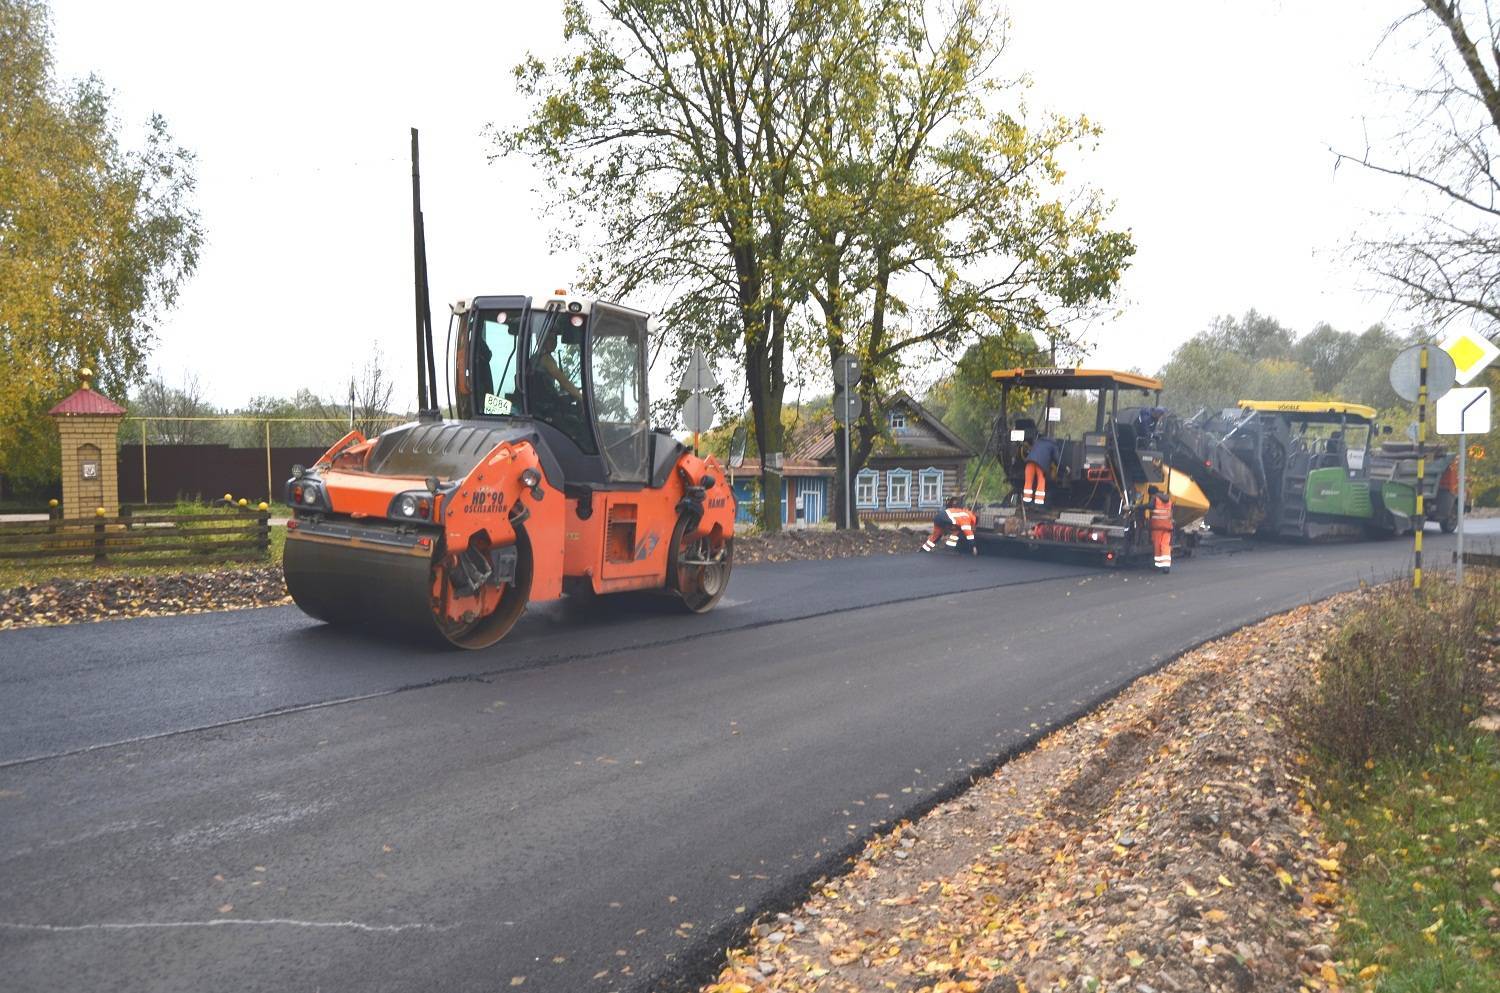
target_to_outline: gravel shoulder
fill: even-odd
[[[1034,993],[1041,990],[1220,991],[1338,989],[1347,975],[1331,951],[1340,901],[1341,847],[1327,844],[1317,816],[1318,796],[1279,717],[1288,693],[1310,676],[1316,650],[1360,594],[1354,592],[1283,614],[1192,651],[1074,724],[1053,734],[953,800],[871,842],[841,877],[819,881],[805,904],[755,924],[748,944],[731,952],[718,978],[704,992],[900,990],[929,993]]]
[[[134,617],[159,616],[290,604],[279,565],[224,567],[209,571],[87,578],[52,579],[0,590],[0,630]],[[874,555],[904,554],[918,550],[925,532],[910,527],[855,531],[807,530],[737,538],[734,556],[738,564],[832,559]]]

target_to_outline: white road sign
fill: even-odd
[[[1455,382],[1455,364],[1449,355],[1438,346],[1422,344],[1408,347],[1398,354],[1390,369],[1390,383],[1397,395],[1410,402],[1417,402],[1419,395],[1420,369],[1420,353],[1425,350],[1427,354],[1427,375],[1428,401],[1433,402],[1450,390]]]
[[[1500,350],[1485,337],[1472,331],[1462,330],[1452,333],[1439,344],[1453,358],[1457,384],[1467,385],[1500,355]]]
[[[697,394],[708,392],[718,387],[711,366],[700,349],[694,348],[680,384],[680,389],[687,392]]]
[[[697,433],[705,432],[711,429],[715,416],[714,406],[711,397],[701,393],[693,393],[686,399],[683,410],[683,423],[687,430]]]
[[[1442,435],[1487,434],[1491,427],[1491,397],[1489,387],[1462,387],[1452,389],[1436,403],[1436,432]]]

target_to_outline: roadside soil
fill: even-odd
[[[772,534],[749,536],[735,539],[734,557],[737,564],[807,560],[823,560],[872,555],[904,554],[919,550],[930,528],[884,526],[878,529],[840,530],[809,529],[805,530],[788,530]]]
[[[280,566],[228,567],[213,571],[71,579],[56,579],[0,590],[0,630],[132,617],[158,616],[244,608],[289,603]]]
[[[211,571],[46,580],[0,590],[0,630],[143,616],[156,616],[290,604],[279,566],[231,566]],[[900,554],[919,550],[925,530],[887,527],[876,530],[845,531],[821,530],[791,531],[736,539],[735,558],[737,564],[844,558],[857,556]]]
[[[1320,801],[1279,715],[1293,688],[1307,684],[1319,647],[1360,594],[1350,593],[1278,616],[1189,653],[1005,765],[953,800],[873,840],[840,877],[819,881],[803,905],[758,922],[704,993],[897,990],[906,993],[1033,993],[1044,990],[1186,993],[1190,991],[1338,990],[1351,981],[1331,951],[1340,901],[1340,848],[1326,843],[1316,813]]]

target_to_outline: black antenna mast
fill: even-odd
[[[417,357],[418,415],[421,419],[436,419],[440,417],[436,402],[436,379],[430,311],[430,300],[425,245],[425,228],[420,199],[419,150],[417,128],[411,128],[411,139],[414,254],[415,310]]]

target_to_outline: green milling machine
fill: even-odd
[[[1380,441],[1390,429],[1378,430],[1373,407],[1338,401],[1247,401],[1217,414],[1201,413],[1185,422],[1169,416],[1161,419],[1159,445],[1174,468],[1192,475],[1212,502],[1205,521],[1215,533],[1308,540],[1389,536],[1413,531],[1416,508],[1418,451],[1415,444]],[[1421,481],[1425,516],[1450,532],[1457,523],[1457,491],[1453,456],[1439,446],[1427,445]]]

